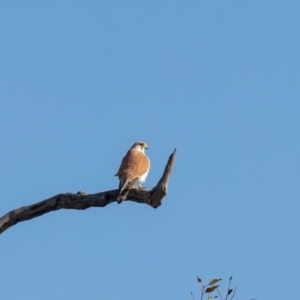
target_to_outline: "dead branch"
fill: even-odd
[[[0,218],[0,234],[4,232],[5,230],[18,223],[24,221],[29,220],[49,212],[61,209],[74,209],[83,210],[92,207],[104,207],[109,204],[117,201],[118,191],[117,189],[93,194],[88,194],[84,192],[59,194],[43,201],[27,206],[22,207],[11,211]],[[162,200],[167,193],[168,182],[171,174],[176,155],[176,148],[173,153],[170,155],[163,174],[156,186],[151,190],[143,190],[131,189],[126,199],[134,202],[147,204],[154,208],[156,208],[161,205]]]

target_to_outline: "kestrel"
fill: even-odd
[[[141,184],[144,182],[148,174],[150,167],[150,162],[149,158],[145,154],[145,149],[148,149],[147,143],[139,141],[134,144],[129,150],[122,160],[119,170],[115,176],[118,176],[120,181],[119,186],[119,194],[117,200],[119,204],[124,200],[125,200],[129,192],[129,190],[133,188],[136,183],[138,184],[138,189],[144,189]]]

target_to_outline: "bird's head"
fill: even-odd
[[[141,141],[139,141],[135,143],[134,144],[131,148],[139,150],[143,152],[144,152],[145,149],[148,149],[148,147],[146,143]]]

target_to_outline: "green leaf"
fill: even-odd
[[[217,279],[214,279],[209,282],[209,285],[212,285],[222,280],[221,278]]]
[[[206,288],[205,293],[211,293],[212,292],[220,286],[218,285],[217,285],[210,287]]]

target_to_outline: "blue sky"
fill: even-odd
[[[170,152],[178,148],[177,159],[170,182],[168,195],[157,210],[131,202],[83,211],[61,210],[14,226],[0,236],[0,258],[1,296],[8,299],[190,299],[190,291],[199,296],[196,275],[207,281],[216,277],[224,278],[221,290],[225,290],[230,275],[238,288],[235,299],[293,299],[299,294],[300,248],[299,234],[300,124],[300,80],[299,1],[50,1],[16,1],[0,2],[0,144],[1,216],[13,209],[46,199],[58,193],[83,191],[93,193],[117,188],[118,182],[114,176],[126,151],[138,139],[148,143],[151,169],[145,185],[150,189],[158,182]]]

